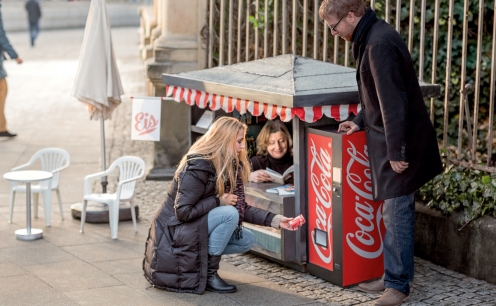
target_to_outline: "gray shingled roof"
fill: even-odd
[[[176,74],[163,74],[162,83],[226,96],[291,107],[345,104],[358,103],[358,91],[355,76],[355,69],[290,54],[280,56],[207,69]],[[440,85],[420,83],[425,98],[440,96]]]

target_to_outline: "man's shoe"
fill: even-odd
[[[2,131],[4,132],[0,132],[0,137],[7,137],[11,138],[17,136],[17,134],[13,134],[7,131]]]
[[[392,288],[387,288],[384,293],[379,299],[375,301],[374,305],[377,306],[396,306],[401,305],[404,301],[408,300],[409,296],[399,291]]]
[[[368,293],[381,293],[386,289],[384,283],[384,274],[381,278],[375,281],[370,282],[366,283],[362,283],[358,284],[357,289],[357,290]],[[410,295],[413,291],[413,283],[409,283],[409,285]]]
[[[380,293],[384,291],[386,289],[384,285],[384,275],[382,278],[371,282],[358,284],[357,289],[364,292],[371,293]]]

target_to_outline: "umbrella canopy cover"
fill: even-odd
[[[121,97],[124,93],[121,82],[112,45],[111,31],[105,4],[104,0],[92,0],[89,11],[85,29],[79,62],[79,67],[76,76],[73,94],[77,99],[87,105],[90,114],[90,118],[95,120],[104,119],[110,119],[113,111],[121,102]]]

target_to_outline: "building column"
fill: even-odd
[[[206,25],[207,7],[207,0],[159,0],[160,28],[160,36],[153,41],[153,57],[147,60],[148,92],[150,96],[165,96],[165,86],[162,82],[162,73],[177,73],[203,69],[205,66],[206,52],[201,43],[200,31]],[[167,180],[172,178],[176,167],[182,157],[187,151],[191,143],[190,138],[190,106],[184,103],[179,103],[165,99],[162,103],[161,130],[161,140],[155,143],[154,150],[154,167],[147,176],[147,179],[158,180]]]
[[[154,0],[152,5],[141,6],[138,11],[140,18],[140,54],[142,59],[145,60],[153,56],[153,40],[159,36],[160,36],[160,30],[158,36],[155,32],[157,31],[155,29],[161,25],[158,22],[158,16],[159,0]],[[157,37],[153,37],[154,34]]]

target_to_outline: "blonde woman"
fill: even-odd
[[[240,225],[244,222],[292,230],[288,222],[292,219],[247,205],[244,196],[244,183],[248,181],[249,167],[245,150],[246,125],[231,117],[222,117],[216,120],[208,132],[197,140],[182,159],[177,170],[165,201],[153,218],[146,246],[143,268],[147,279],[154,287],[176,292],[188,292],[200,294],[205,290],[224,293],[236,292],[236,287],[225,282],[217,273],[222,255],[245,252],[251,249],[254,242],[254,234]]]
[[[270,176],[264,171],[267,167],[282,174],[291,166],[293,165],[292,146],[292,139],[290,134],[284,123],[278,120],[268,120],[260,132],[257,138],[257,155],[252,157],[250,160],[253,172],[250,173],[249,180],[253,182],[266,182],[272,180]]]

